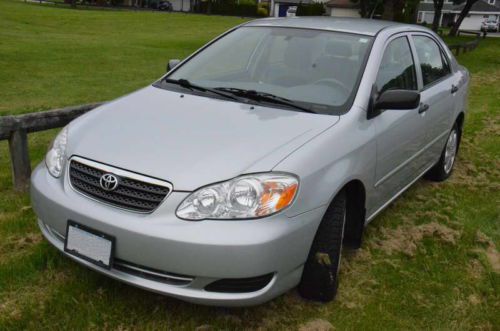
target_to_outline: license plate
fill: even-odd
[[[112,264],[114,243],[115,242],[114,237],[108,235],[72,221],[68,221],[64,251],[68,253],[105,268],[110,269]]]

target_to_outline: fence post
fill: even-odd
[[[27,133],[25,129],[19,128],[13,131],[9,139],[9,148],[10,152],[14,187],[16,191],[26,191],[29,187],[31,171],[31,167],[28,146]]]

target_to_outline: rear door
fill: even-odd
[[[386,110],[373,119],[376,130],[377,148],[377,156],[375,190],[377,196],[376,200],[379,207],[389,200],[409,183],[418,175],[418,171],[422,166],[422,157],[419,153],[425,145],[426,132],[425,117],[417,108],[408,110]],[[378,93],[391,89],[412,90],[418,90],[418,85],[416,67],[407,35],[397,35],[387,41],[377,76],[375,86]]]
[[[435,39],[429,35],[425,34],[413,34],[412,39],[414,46],[416,55],[417,71],[422,80],[421,99],[421,110],[426,119],[427,132],[426,143],[422,152],[425,158],[425,166],[429,166],[438,161],[454,119],[454,96],[458,90],[459,86],[452,72],[448,57]]]

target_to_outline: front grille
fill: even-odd
[[[205,290],[211,292],[236,293],[246,293],[258,291],[268,285],[274,275],[272,273],[270,274],[264,275],[256,277],[246,278],[235,278],[221,279],[211,283],[205,287]]]
[[[159,204],[163,201],[170,191],[169,187],[138,180],[114,173],[112,169],[108,172],[105,165],[102,169],[75,160],[71,160],[69,168],[69,175],[71,183],[74,189],[90,197],[117,207],[139,212],[151,212],[159,206]],[[102,188],[100,184],[100,180],[102,176],[109,173],[114,174],[119,180],[118,186],[112,191],[108,191]]]

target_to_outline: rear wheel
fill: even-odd
[[[307,299],[326,302],[332,300],[336,295],[338,284],[338,275],[340,264],[342,243],[346,218],[346,196],[345,192],[340,192],[334,199],[325,214],[318,229],[306,262],[298,289],[301,296]]]
[[[444,181],[451,175],[456,158],[457,153],[461,136],[461,132],[457,124],[455,124],[449,135],[445,146],[443,150],[440,158],[437,164],[432,168],[428,172],[425,177],[428,179],[435,181]]]

